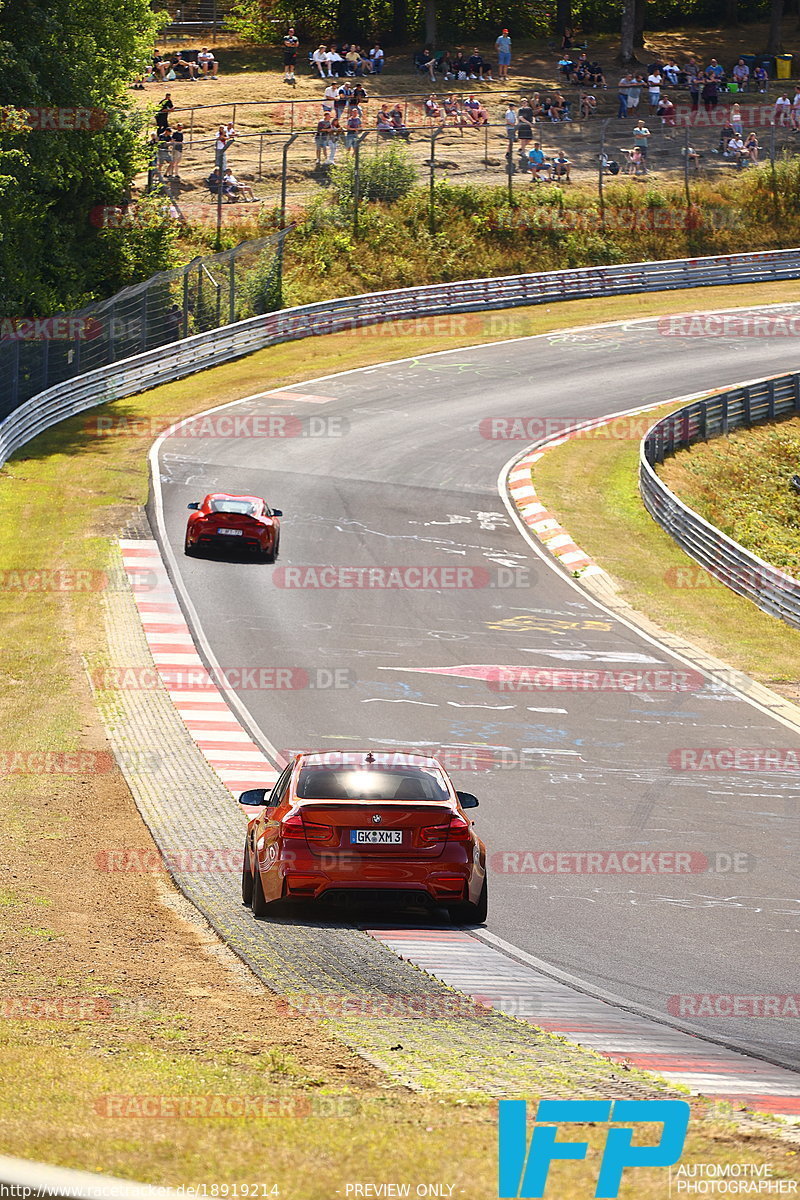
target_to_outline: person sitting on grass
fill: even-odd
[[[582,120],[586,120],[590,118],[595,114],[596,108],[596,98],[590,93],[581,93],[580,98],[580,116]]]
[[[431,126],[435,124],[444,125],[444,118],[437,102],[435,95],[432,93],[424,103],[424,109],[425,115]]]
[[[483,59],[477,47],[475,47],[467,62],[468,73],[470,80],[477,80],[493,82],[491,69],[491,65]]]
[[[321,78],[331,77],[330,66],[327,59],[327,51],[324,43],[318,46],[311,56],[311,62],[312,72],[314,72]]]
[[[753,164],[757,166],[759,159],[759,152],[760,146],[755,132],[751,132],[748,136],[745,142],[745,148]]]
[[[202,47],[197,56],[197,61],[204,78],[218,79],[219,62],[215,59],[213,52],[206,47]]]
[[[674,104],[668,96],[664,95],[660,99],[657,108],[657,114],[660,118],[663,126],[667,128],[674,128],[676,124],[676,112]]]
[[[172,62],[172,67],[178,79],[188,79],[194,82],[199,68],[196,64],[183,58],[182,52],[178,51]]]
[[[552,160],[552,179],[564,179],[568,182],[571,182],[570,173],[571,162],[565,155],[562,149],[558,149]]]
[[[457,100],[449,93],[443,101],[444,112],[446,120],[450,120],[454,125],[460,128],[465,124],[465,119],[460,108]]]
[[[422,72],[427,71],[431,81],[435,82],[436,59],[429,47],[425,47],[421,54],[418,56],[417,65]]]

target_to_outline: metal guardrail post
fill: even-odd
[[[725,393],[722,400],[721,427],[721,435],[727,435],[728,431],[729,409],[729,394]]]
[[[752,399],[751,390],[748,386],[743,389],[743,410],[744,422],[747,427],[750,427],[752,423]]]

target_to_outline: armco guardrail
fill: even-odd
[[[252,318],[175,342],[60,383],[22,403],[0,425],[0,464],[34,437],[61,420],[95,406],[173,380],[278,343],[388,321],[547,303],[558,300],[797,278],[800,274],[800,248],[773,252],[589,268],[489,279],[471,280],[355,296],[308,305]]]
[[[639,487],[646,508],[659,525],[668,532],[687,554],[732,590],[756,603],[762,610],[796,628],[800,628],[800,582],[769,564],[734,541],[681,502],[658,476],[654,468],[666,455],[695,443],[726,434],[730,430],[800,413],[800,372],[739,386],[689,403],[661,420],[648,431],[640,444]]]

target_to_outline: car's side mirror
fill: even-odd
[[[188,510],[199,510],[200,506],[199,502],[192,502],[187,505]]]
[[[457,791],[456,795],[462,808],[465,809],[474,808],[479,806],[479,801],[473,794],[461,791]]]
[[[271,789],[265,788],[257,788],[244,791],[239,797],[238,801],[240,804],[252,807],[262,806],[268,803],[268,799]]]
[[[272,515],[276,517],[282,517],[283,515],[283,511],[278,509],[272,509]]]

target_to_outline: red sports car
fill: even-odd
[[[188,507],[192,512],[187,524],[184,550],[189,557],[204,548],[225,545],[254,552],[267,561],[274,561],[279,551],[281,510],[270,508],[264,499],[254,496],[217,493],[207,495],[202,503],[190,503]]]
[[[262,920],[278,902],[318,900],[375,905],[446,907],[455,923],[481,923],[487,916],[486,851],[463,810],[478,806],[476,797],[456,790],[437,759],[421,755],[362,752],[317,752],[296,754],[271,789],[252,789],[240,795],[240,803],[250,809],[243,864],[242,898]]]

